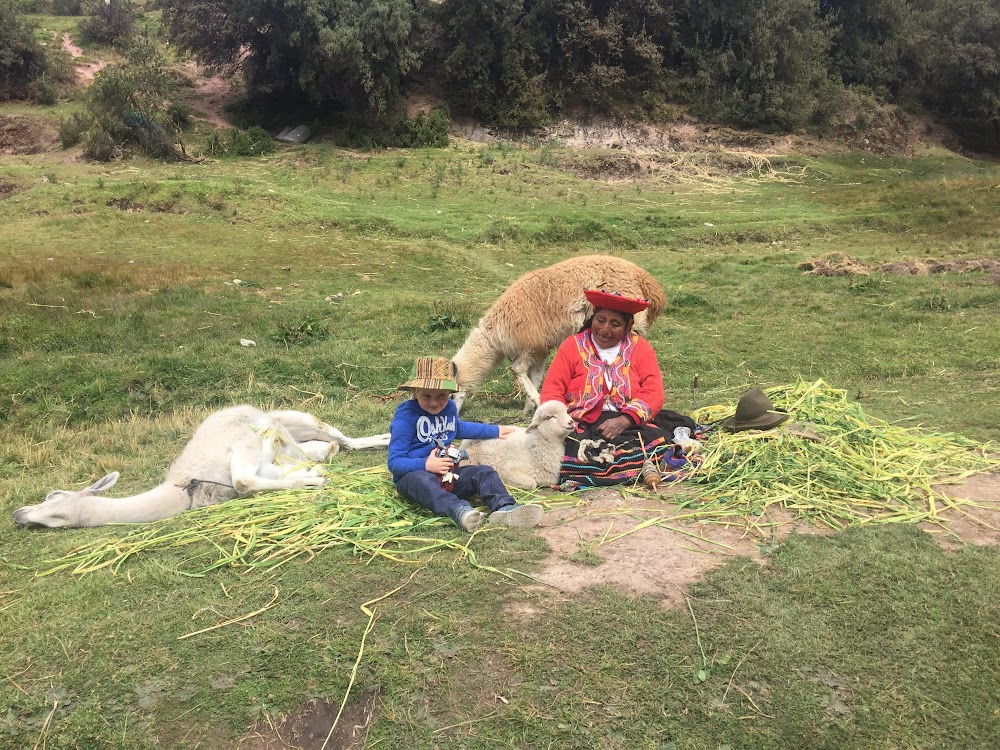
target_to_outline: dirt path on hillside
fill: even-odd
[[[225,107],[237,99],[239,95],[239,88],[231,78],[209,74],[194,61],[188,61],[185,65],[185,70],[193,76],[194,92],[186,102],[195,110],[194,119],[203,121],[215,126],[224,128],[232,126],[225,114]]]
[[[209,123],[217,127],[229,127],[230,124],[224,113],[224,108],[238,97],[238,88],[230,78],[209,74],[194,61],[190,61],[184,64],[185,70],[190,76],[192,86],[194,90],[187,102],[195,111],[193,118]],[[75,63],[75,72],[78,86],[85,87],[92,83],[97,73],[107,67],[109,61],[97,60],[89,63]],[[71,34],[67,32],[62,35],[61,47],[75,59],[83,57],[84,51],[73,42]]]
[[[75,64],[75,72],[78,84],[85,87],[91,83],[98,72],[107,67],[108,62],[104,60],[97,60],[90,63],[83,63]],[[82,49],[74,44],[72,40],[71,36],[68,32],[63,34],[62,39],[62,49],[68,52],[74,59],[82,57],[84,53]]]

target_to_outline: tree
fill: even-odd
[[[832,71],[840,76],[845,85],[865,85],[875,94],[895,101],[910,98],[918,93],[921,81],[919,59],[916,49],[918,38],[916,20],[911,3],[906,0],[826,0],[821,4],[824,16],[832,22],[834,30],[831,53]]]
[[[84,39],[90,41],[105,45],[120,44],[126,44],[132,35],[137,13],[135,6],[130,0],[97,0],[87,8],[88,12],[86,17],[79,22],[79,28]]]
[[[660,0],[539,0],[533,12],[546,43],[545,54],[547,77],[558,92],[557,100],[593,104],[605,110],[615,101],[634,101],[647,94],[662,91],[668,82],[663,57],[674,52],[677,46],[675,19],[670,5]]]
[[[688,0],[680,28],[684,47],[683,67],[688,90],[686,96],[696,113],[745,126],[790,129],[802,127],[812,114],[817,94],[828,82],[827,67],[831,36],[829,25],[820,18],[815,0]]]
[[[0,99],[21,98],[29,95],[31,84],[45,72],[46,62],[44,49],[34,40],[33,27],[18,15],[12,0],[0,0]]]
[[[335,102],[381,114],[392,109],[400,94],[403,76],[418,66],[421,56],[417,44],[427,10],[422,0],[163,0],[164,18],[171,40],[214,68],[243,71],[251,91],[300,92],[315,104]]]
[[[545,76],[538,57],[539,36],[523,2],[516,0],[449,0],[440,6],[436,16],[439,32],[436,41],[442,80],[459,109],[473,114],[495,125],[518,130],[537,126],[547,119],[547,98],[545,94]]]
[[[923,18],[926,35],[924,45],[927,51],[927,81],[924,95],[928,106],[941,113],[992,122],[994,130],[995,148],[1000,148],[1000,8],[995,0],[949,0],[935,3],[924,12]]]

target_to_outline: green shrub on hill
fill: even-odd
[[[182,109],[173,104],[172,97],[176,94],[174,81],[166,71],[163,58],[149,41],[141,41],[128,44],[125,62],[111,66],[98,73],[88,91],[86,133],[79,132],[84,144],[84,156],[104,162],[122,154],[127,144],[132,143],[148,156],[170,160],[183,158],[184,150],[177,125]],[[83,120],[63,122],[59,135],[65,144],[72,143]]]
[[[96,0],[89,8],[85,18],[80,21],[79,28],[84,40],[104,45],[119,45],[132,36],[136,17],[136,9],[131,0]]]
[[[46,68],[44,48],[34,38],[33,26],[25,20],[11,0],[0,0],[0,100],[20,98],[25,98],[30,95],[33,83],[44,74]]]
[[[214,133],[210,136],[205,151],[211,156],[258,156],[273,152],[275,147],[271,135],[265,130],[257,125],[246,130],[231,128],[224,137]]]

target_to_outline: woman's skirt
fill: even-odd
[[[698,436],[696,425],[690,418],[664,409],[650,422],[628,428],[612,442],[604,439],[596,428],[606,420],[620,415],[616,412],[604,412],[594,424],[577,424],[577,430],[566,438],[564,455],[560,469],[560,486],[565,489],[635,483],[641,477],[644,461],[651,460],[660,472],[662,481],[674,481],[686,477],[698,460],[696,456],[686,457],[674,442],[674,429],[681,426],[688,427],[694,437]]]

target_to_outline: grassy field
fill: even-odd
[[[0,163],[0,483],[4,513],[120,469],[119,494],[155,484],[203,415],[230,402],[305,409],[358,436],[385,431],[414,356],[453,354],[471,326],[511,280],[531,269],[580,254],[611,253],[650,269],[667,291],[668,309],[649,335],[663,367],[670,408],[692,410],[691,378],[699,374],[698,406],[734,400],[749,387],[823,378],[884,419],[988,441],[1000,439],[1000,285],[983,275],[810,277],[796,264],[834,251],[862,261],[1000,259],[1000,166],[930,147],[909,158],[856,153],[762,159],[712,151],[639,156],[529,144],[453,142],[446,150],[351,152],[325,137],[262,158],[161,164],[137,158],[105,165],[82,162],[71,151],[4,157]],[[15,748],[230,748],[257,722],[270,722],[312,700],[376,694],[379,708],[366,748],[991,748],[1000,746],[1000,553],[976,546],[947,554],[916,528],[853,529],[830,538],[791,537],[766,566],[736,559],[691,592],[687,611],[603,589],[566,598],[477,566],[459,551],[443,550],[417,566],[332,549],[268,573],[226,568],[195,578],[180,572],[185,550],[138,556],[118,572],[35,577],[39,562],[124,530],[25,530],[0,521],[0,746]],[[490,532],[473,540],[479,565],[532,572],[546,555],[545,541],[532,534]],[[462,413],[471,420],[517,422],[522,401],[508,372],[499,370]],[[338,456],[349,467],[379,465],[385,452]],[[372,631],[362,604],[399,589],[379,603]],[[260,610],[259,614],[187,639],[183,636]],[[44,117],[47,111],[18,105],[8,112]],[[444,540],[459,535],[442,525],[429,533]]]

